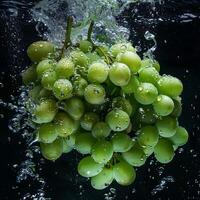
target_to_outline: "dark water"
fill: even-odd
[[[144,33],[148,30],[156,35],[157,47],[155,54],[156,59],[161,63],[161,72],[179,77],[183,82],[184,86],[183,101],[183,112],[179,122],[190,132],[190,138],[188,144],[184,146],[180,153],[177,153],[174,160],[169,164],[164,166],[151,161],[137,171],[137,179],[133,185],[126,187],[122,187],[114,183],[110,186],[116,190],[107,188],[105,191],[94,191],[86,180],[76,176],[76,157],[75,153],[71,153],[54,163],[46,161],[40,162],[36,167],[37,173],[44,178],[46,183],[44,187],[46,197],[57,200],[94,200],[103,200],[106,192],[120,200],[131,199],[145,200],[154,199],[186,200],[195,199],[200,199],[200,87],[200,1],[195,1],[166,1],[163,5],[156,4],[155,12],[149,12],[150,4],[132,4],[130,8],[124,11],[119,19],[124,18],[128,22],[126,26],[131,30],[130,39],[135,45],[140,45],[143,52],[151,46],[144,38]],[[0,99],[6,102],[10,102],[12,98],[9,96],[13,94],[14,100],[19,93],[18,88],[21,84],[19,73],[29,62],[26,55],[26,49],[29,44],[34,41],[40,39],[35,28],[36,22],[32,21],[29,10],[35,3],[26,1],[26,5],[19,3],[24,1],[16,1],[13,3],[10,1],[0,1],[0,65],[1,69],[0,82]],[[24,151],[27,145],[19,134],[13,134],[8,128],[8,120],[13,117],[14,111],[0,105],[0,154],[1,158],[0,167],[0,199],[18,200],[28,193],[35,194],[42,184],[30,176],[27,180],[20,183],[16,183],[16,177],[19,170],[18,165],[26,159]],[[40,159],[40,155],[37,154],[34,159],[37,163]],[[30,195],[25,199],[35,199]],[[17,14],[12,9],[17,8]],[[40,199],[36,195],[35,200]]]

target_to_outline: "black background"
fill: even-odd
[[[150,165],[149,162],[138,170],[136,183],[128,187],[122,187],[114,183],[112,187],[116,188],[117,199],[136,199],[142,200],[151,199],[179,199],[181,200],[200,199],[200,122],[199,118],[200,112],[200,25],[200,3],[197,1],[167,1],[161,6],[156,4],[156,11],[152,17],[148,4],[133,5],[121,15],[127,20],[131,33],[130,39],[135,44],[141,43],[143,50],[150,45],[143,37],[146,29],[155,34],[157,42],[157,48],[155,53],[156,59],[161,63],[161,73],[170,74],[176,76],[182,80],[184,85],[183,102],[183,112],[180,118],[180,124],[187,128],[190,134],[190,138],[182,153],[176,155],[174,160],[170,164],[166,165],[163,173],[159,177],[158,168],[163,165],[158,164]],[[36,40],[40,39],[35,29],[36,22],[28,22],[31,18],[29,11],[33,4],[28,4],[25,8],[18,6],[18,15],[16,16],[8,9],[13,8],[12,4],[5,5],[3,1],[0,4],[0,65],[1,71],[0,82],[2,83],[0,89],[0,98],[6,102],[10,101],[10,94],[15,96],[19,93],[18,88],[21,84],[19,73],[29,63],[25,50],[30,43]],[[8,126],[8,120],[12,117],[14,112],[0,105],[0,114],[4,113],[4,118],[0,118],[0,199],[19,200],[28,192],[34,194],[39,184],[30,178],[19,184],[16,183],[16,176],[18,169],[13,167],[14,164],[19,164],[25,159],[24,150],[26,145],[21,139],[20,133],[14,134],[9,131]],[[72,161],[76,154],[72,153],[53,163],[45,161],[38,173],[43,177],[47,183],[45,187],[46,196],[56,200],[65,200],[63,199],[75,200],[84,199],[82,200],[104,199],[104,193],[110,190],[100,191],[96,191],[91,188],[86,180],[76,176],[76,161]],[[140,23],[136,20],[140,14],[145,18],[151,18],[156,19],[160,17],[172,19],[184,13],[192,13],[199,16],[188,22],[182,23],[178,21],[167,20],[149,24],[144,21]],[[175,182],[167,184],[165,188],[153,196],[151,192],[162,179],[164,176],[172,176]],[[137,15],[132,11],[137,7],[138,11]],[[133,30],[137,32],[136,36]],[[82,187],[78,187],[81,183]],[[136,192],[132,189],[135,188]]]

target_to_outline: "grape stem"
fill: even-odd
[[[61,50],[60,57],[60,59],[63,57],[65,49],[67,49],[70,45],[71,47],[71,33],[73,22],[73,18],[70,16],[68,16],[67,21],[67,25],[66,29],[65,38],[64,44]]]
[[[92,20],[89,27],[87,36],[87,40],[91,42],[93,45],[94,46],[95,46],[92,40],[92,33],[94,25],[94,21]]]

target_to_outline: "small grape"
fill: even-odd
[[[65,142],[69,147],[74,148],[75,147],[76,135],[78,134],[74,133],[68,136],[69,137],[64,138],[65,140]]]
[[[140,122],[147,124],[154,124],[156,121],[158,117],[155,113],[154,109],[153,109],[152,105],[143,105],[139,107],[137,113],[136,112],[136,117],[138,118]]]
[[[55,130],[55,125],[52,123],[47,123],[45,124],[41,124],[38,130],[38,133],[39,141],[43,143],[51,143],[56,139],[58,135],[56,131]]]
[[[174,155],[174,151],[172,143],[168,139],[162,138],[160,138],[157,144],[154,149],[154,154],[156,159],[161,163],[164,163],[162,164],[168,163],[173,159]]]
[[[181,81],[179,79],[172,76],[163,75],[165,76],[161,77],[157,84],[159,93],[172,97],[176,97],[180,95],[181,94],[183,90],[183,86]]]
[[[134,74],[130,79],[127,85],[123,86],[122,87],[123,92],[127,94],[130,94],[136,92],[137,89],[139,85],[139,83],[138,79]]]
[[[77,128],[77,124],[76,123],[67,113],[63,112],[61,112],[61,111],[57,113],[54,119],[55,128],[57,133],[58,133],[58,135],[62,137],[66,137],[70,135],[75,132]]]
[[[159,73],[160,69],[160,66],[158,62],[159,61],[149,59],[147,58],[146,58],[142,60],[141,63],[141,68],[148,67],[154,67]]]
[[[79,133],[76,134],[75,147],[78,152],[82,154],[89,154],[91,153],[92,145],[94,144],[95,140],[91,134],[87,132],[85,132],[81,133],[83,132]]]
[[[170,114],[170,112],[171,114],[174,108],[174,104],[173,100],[169,97],[165,95],[160,95],[158,96],[157,97],[153,104],[154,109],[157,114],[161,116],[166,116]]]
[[[143,127],[139,130],[138,141],[138,142],[141,146],[145,148],[146,146],[153,147],[157,144],[159,137],[158,131],[156,127],[148,125],[149,126],[145,126]]]
[[[78,172],[81,176],[86,177],[91,177],[95,176],[100,173],[103,169],[104,164],[97,163],[93,160],[91,156],[88,156],[84,158],[79,162],[78,167]]]
[[[38,41],[33,43],[28,47],[27,52],[27,53],[30,59],[34,62],[38,62],[47,57],[51,54],[54,53],[55,49],[54,45],[52,43],[45,41]]]
[[[49,59],[45,59],[45,60],[40,61],[37,66],[36,69],[36,73],[37,71],[38,78],[41,78],[44,73],[45,72],[49,70],[53,70],[54,68],[54,63],[53,61]]]
[[[43,73],[41,83],[44,88],[48,90],[52,90],[53,88],[53,86],[56,80],[57,80],[57,76],[55,71],[51,70],[47,70],[49,71],[46,71]]]
[[[92,147],[91,154],[92,158],[98,163],[102,163],[106,164],[112,157],[113,153],[113,146],[111,142],[104,140],[98,140]]]
[[[84,112],[85,109],[84,104],[82,100],[76,97],[73,97],[71,98],[65,102],[65,106],[64,108],[67,113],[75,120],[78,120],[83,116]]]
[[[113,148],[114,152],[125,152],[129,150],[130,150],[133,145],[133,142],[131,138],[126,134],[122,132],[117,132],[119,133],[115,133],[112,138],[111,140],[113,145]]]
[[[130,119],[127,113],[119,109],[115,109],[111,111],[106,115],[106,122],[113,131],[119,132],[124,130],[128,128],[130,121]]]
[[[131,149],[129,151],[122,153],[122,156],[125,161],[131,165],[137,167],[144,165],[146,161],[146,156],[142,148],[143,147],[140,147],[135,141],[135,143]]]
[[[37,80],[37,76],[36,67],[33,65],[31,66],[25,70],[21,73],[23,83],[26,85],[28,85],[28,84],[36,81]]]
[[[91,52],[93,53],[90,52],[88,53],[86,53],[86,55],[88,58],[88,59],[89,64],[93,64],[91,63],[101,60],[100,56],[95,52]]]
[[[141,60],[139,56],[135,53],[131,51],[126,51],[126,52],[119,54],[118,53],[117,60],[117,61],[125,64],[129,67],[132,73],[134,73],[138,72],[139,68],[140,70],[141,64]]]
[[[169,138],[173,143],[174,145],[181,146],[187,143],[189,135],[188,137],[188,133],[186,129],[180,126],[178,128],[177,126],[176,132],[173,136]]]
[[[100,190],[104,189],[110,185],[112,183],[113,179],[113,170],[110,166],[110,168],[104,167],[102,171],[97,175],[91,178],[91,184],[94,189]]]
[[[140,84],[136,91],[134,95],[135,95],[136,100],[140,103],[146,105],[152,104],[156,99],[156,98],[158,95],[158,93],[157,89],[153,84],[149,83],[140,83]]]
[[[60,100],[62,100],[70,98],[72,95],[73,86],[72,85],[70,81],[66,79],[59,79],[54,83],[53,88],[53,92],[56,98]]]
[[[83,129],[87,131],[91,131],[94,125],[95,124],[99,121],[99,117],[96,113],[90,112],[86,113],[85,113],[81,119],[80,124]]]
[[[87,102],[91,104],[103,104],[105,101],[105,94],[106,96],[105,90],[102,85],[96,84],[89,84],[85,89],[84,96]]]
[[[113,108],[117,108],[122,110],[126,112],[129,116],[131,116],[133,109],[131,103],[125,98],[121,97],[118,97],[114,98],[112,102],[112,106]]]
[[[140,82],[144,82],[151,83],[155,85],[159,79],[160,77],[160,76],[157,70],[153,67],[145,67],[140,70],[139,71],[139,80]]]
[[[86,88],[88,84],[86,80],[80,77],[81,78],[79,78],[73,82],[74,90],[74,94],[78,96],[83,96],[85,91],[85,87]]]
[[[167,117],[162,117],[162,118],[157,120],[156,125],[157,128],[159,132],[160,136],[165,137],[171,137],[175,134],[176,130],[178,124],[177,119],[173,118],[169,116],[165,116]]]
[[[171,114],[172,117],[179,117],[181,115],[182,111],[182,104],[180,96],[179,98],[173,99],[174,104],[174,108]]]
[[[63,153],[68,153],[72,151],[73,149],[74,148],[70,147],[66,141],[67,141],[67,138],[63,138]]]
[[[71,77],[74,73],[75,69],[74,68],[74,64],[71,59],[67,58],[62,58],[56,65],[55,70],[58,78],[61,79],[65,79],[65,78],[67,79]]]
[[[33,112],[33,119],[32,119],[35,123],[39,123],[38,124],[51,122],[54,118],[57,112],[56,102],[54,100],[48,99],[43,101],[38,105],[37,105]]]
[[[125,161],[121,160],[121,161],[115,164],[113,168],[113,176],[116,181],[121,185],[125,186],[129,185],[133,183],[136,177],[136,174],[134,168],[129,164]]]
[[[81,51],[85,53],[90,52],[92,51],[93,47],[92,43],[90,41],[86,40],[81,40],[79,43],[79,47]]]
[[[106,63],[100,62],[93,62],[89,67],[88,72],[88,76],[87,76],[89,81],[95,83],[101,83],[105,82],[108,76],[109,68]]]
[[[119,43],[112,45],[112,47],[110,48],[111,54],[115,57],[117,57],[118,54],[123,53],[126,51],[129,51],[136,52],[135,48],[133,47],[131,43]]]
[[[62,155],[63,151],[63,140],[60,138],[59,138],[55,140],[51,143],[40,143],[41,152],[44,158],[46,158],[48,160],[53,160],[53,161],[57,159]]]
[[[52,99],[53,97],[52,91],[48,90],[44,88],[43,88],[39,91],[39,95],[37,92],[37,95],[39,100]]]
[[[87,54],[85,54],[81,51],[73,51],[72,53],[71,51],[70,57],[71,55],[72,59],[76,66],[85,67],[87,66],[88,62],[88,57],[85,55]]]
[[[124,86],[128,84],[131,77],[131,73],[130,70],[127,65],[126,65],[122,63],[114,63],[111,67],[109,71],[109,77],[112,83],[116,85],[117,86]]]
[[[38,99],[38,94],[39,94],[42,88],[41,85],[37,85],[34,87],[30,90],[29,89],[28,95],[31,99],[32,100],[36,102],[38,102],[39,98]]]
[[[108,123],[102,122],[98,122],[93,126],[92,131],[92,135],[96,138],[103,138],[109,136],[109,135],[111,131],[110,127],[106,124]]]

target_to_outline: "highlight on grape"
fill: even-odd
[[[141,59],[130,42],[119,42],[115,44],[98,46],[91,38],[93,23],[89,27],[87,39],[72,43],[70,37],[72,25],[72,18],[68,17],[65,42],[62,49],[58,49],[49,41],[38,41],[33,43],[28,47],[27,54],[32,62],[31,66],[22,72],[23,83],[28,87],[31,104],[27,104],[27,111],[32,115],[31,119],[36,128],[35,135],[40,145],[41,152],[44,158],[53,161],[57,159],[63,154],[75,150],[85,156],[79,163],[77,167],[78,173],[84,177],[91,178],[91,186],[97,190],[101,190],[109,186],[114,180],[121,185],[125,186],[133,183],[136,177],[135,168],[144,165],[149,156],[154,156],[161,163],[169,163],[173,159],[176,150],[188,141],[188,133],[185,128],[179,125],[178,118],[181,113],[182,105],[180,96],[183,90],[182,82],[178,78],[168,75],[160,75],[160,64],[155,60],[145,57]]]

